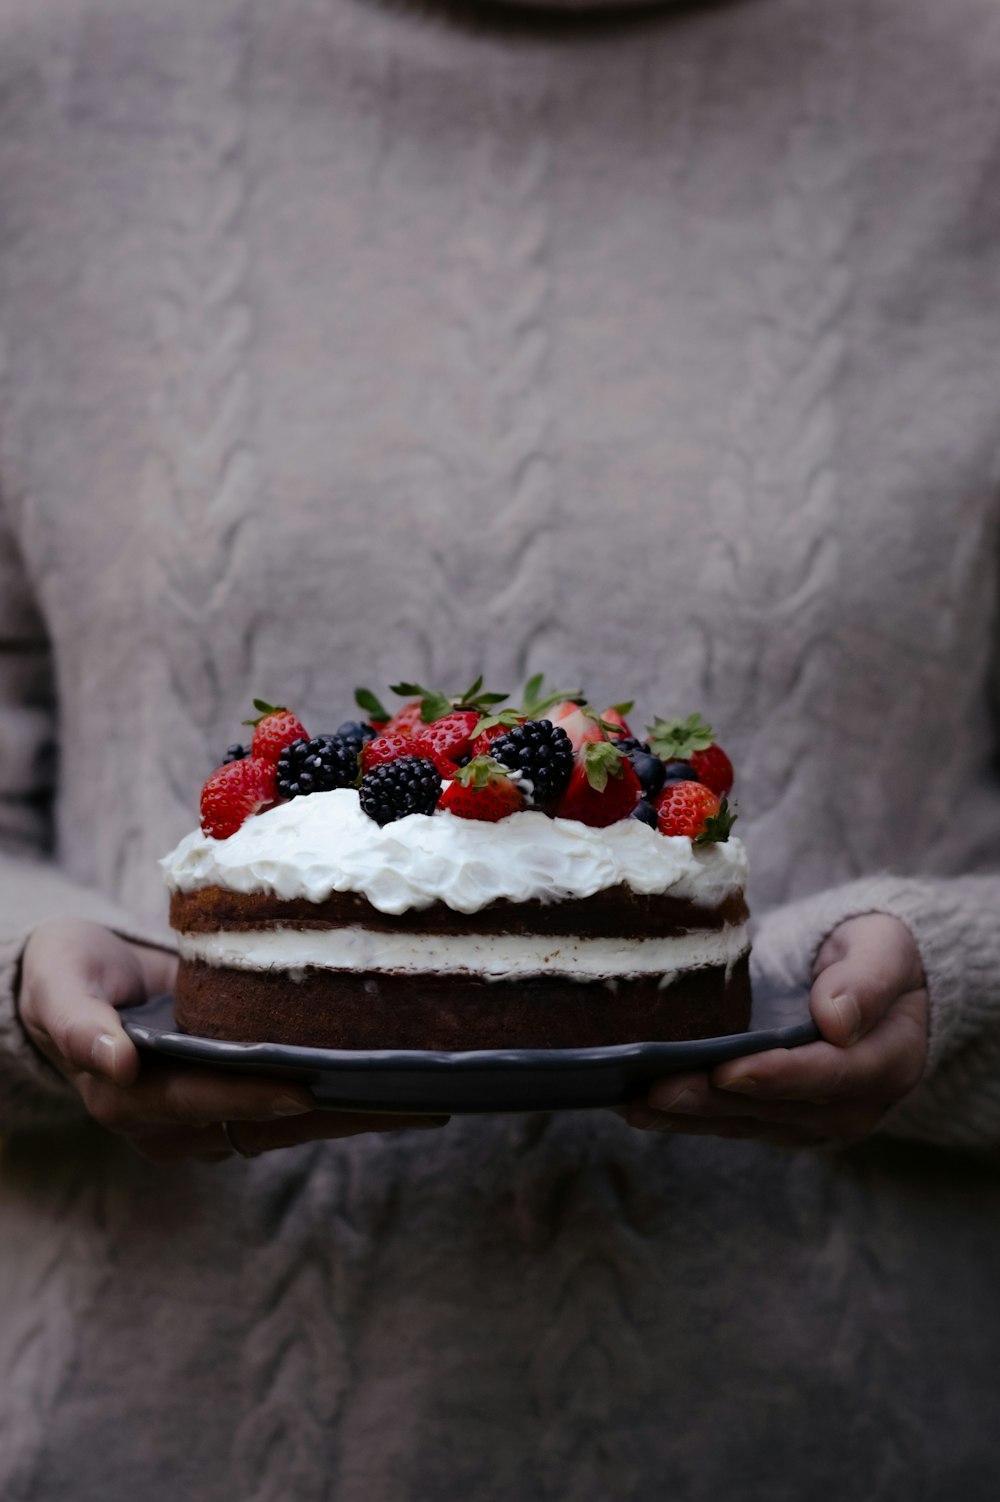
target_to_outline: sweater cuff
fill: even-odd
[[[990,1147],[1000,1143],[1000,979],[997,962],[1000,915],[1000,878],[931,881],[882,875],[861,880],[793,903],[764,917],[755,945],[755,967],[773,986],[809,992],[816,956],[831,931],[848,919],[876,912],[896,917],[910,929],[921,957],[929,994],[929,1052],[924,1077],[915,1089],[887,1113],[881,1129],[887,1133],[947,1145]]]

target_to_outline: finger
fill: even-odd
[[[81,989],[78,978],[74,977],[65,987],[54,990],[48,984],[41,996],[34,997],[30,1009],[22,1008],[22,1016],[35,1045],[63,1072],[71,1076],[78,1073],[102,1077],[120,1086],[130,1085],[138,1076],[140,1064],[138,1051],[125,1031],[117,1010],[105,997]]]
[[[837,956],[818,970],[810,997],[810,1011],[824,1039],[838,1046],[846,1048],[872,1032],[897,996],[923,985],[917,949],[907,928],[898,920],[879,913],[846,922],[831,937],[832,949],[821,951],[821,962],[829,952]]]
[[[710,1083],[722,1095],[739,1095],[754,1109],[767,1101],[807,1101],[823,1105],[852,1097],[888,1105],[909,1092],[921,1078],[926,1060],[926,1025],[922,1020],[926,1006],[926,992],[914,992],[898,998],[878,1028],[852,1047],[844,1048],[823,1041],[791,1050],[772,1050],[718,1066],[710,1075]],[[714,1108],[719,1104],[717,1096],[710,1101]]]
[[[137,1082],[126,1089],[101,1078],[82,1080],[78,1087],[88,1112],[110,1131],[123,1132],[149,1124],[192,1126],[206,1126],[224,1120],[260,1120],[302,1115],[316,1110],[311,1091],[300,1085],[266,1077],[238,1076],[210,1070],[154,1066],[146,1070]]]

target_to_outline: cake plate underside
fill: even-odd
[[[178,1032],[173,1017],[172,996],[161,995],[122,1014],[125,1028],[143,1055],[221,1070],[290,1078],[308,1086],[322,1108],[380,1112],[464,1114],[594,1108],[620,1105],[643,1096],[655,1081],[674,1072],[712,1067],[728,1060],[774,1048],[794,1048],[820,1037],[812,1021],[694,1041],[634,1043],[597,1048],[500,1050],[462,1052],[326,1050],[273,1043],[243,1043],[209,1039]]]

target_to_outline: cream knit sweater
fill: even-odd
[[[7,1502],[313,1502],[595,1502],[669,1494],[680,1502],[934,1499],[995,1496],[1000,1184],[1000,799],[990,693],[996,638],[1000,308],[1000,7],[988,0],[769,0],[570,17],[426,0],[0,0],[0,831],[0,1131],[0,1496]],[[194,822],[198,787],[256,694],[295,705],[319,729],[350,713],[352,684],[408,676],[449,686],[482,668],[503,689],[540,667],[659,712],[698,706],[726,732],[754,871],[758,976],[804,1002],[813,953],[842,917],[879,908],[910,924],[925,960],[933,1009],[930,1072],[873,1143],[847,1154],[786,1156],[759,1147],[635,1134],[608,1113],[454,1121],[444,1132],[326,1144],[224,1166],[152,1169],[90,1124],[22,1037],[12,995],[25,934],[48,914],[91,914],[137,936],[165,932],[157,859]]]

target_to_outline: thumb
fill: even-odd
[[[25,949],[19,1005],[21,1020],[36,1047],[65,1075],[84,1073],[101,1076],[121,1085],[131,1084],[139,1074],[139,1052],[126,1034],[116,1006],[144,996],[142,969],[126,943],[97,926],[70,921],[52,921],[40,926],[32,935]]]
[[[896,998],[912,987],[916,947],[908,929],[898,920],[885,914],[871,914],[844,922],[832,933],[819,953],[819,965],[810,996],[810,1011],[824,1039],[839,1047],[849,1047],[874,1030]]]

